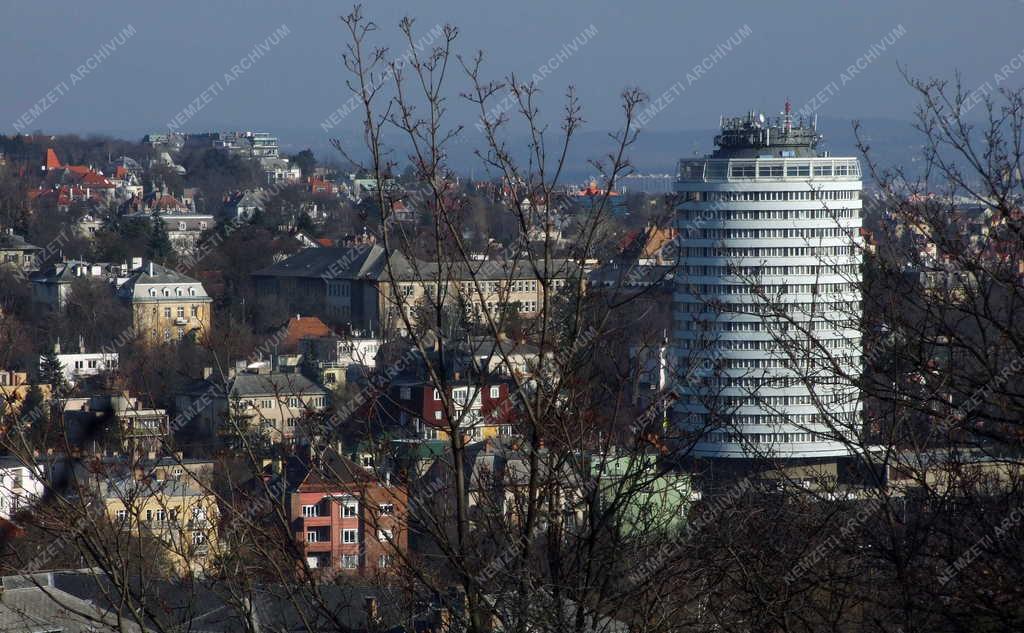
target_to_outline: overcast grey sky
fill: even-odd
[[[830,2],[658,2],[634,1],[396,2],[385,0],[367,4],[365,11],[382,27],[379,42],[397,45],[396,23],[404,13],[417,17],[417,32],[426,33],[436,24],[449,22],[461,28],[460,51],[486,50],[490,72],[497,78],[511,71],[529,76],[589,26],[597,31],[542,81],[548,106],[555,105],[570,83],[577,87],[590,129],[609,129],[619,120],[617,96],[625,85],[637,85],[655,96],[681,80],[685,88],[647,126],[660,131],[715,127],[719,115],[757,108],[777,112],[788,94],[797,109],[833,82],[841,88],[815,107],[821,116],[910,118],[914,100],[897,72],[897,61],[919,75],[950,75],[958,67],[971,87],[983,83],[1024,49],[1020,34],[1024,5],[1019,0]],[[7,134],[15,131],[12,124],[62,82],[67,88],[31,119],[30,130],[131,133],[160,129],[218,79],[222,87],[181,129],[196,131],[224,127],[314,131],[347,98],[339,56],[346,39],[338,16],[352,5],[325,1],[217,0],[131,3],[96,0],[89,2],[4,2],[0,14],[0,80],[5,87],[0,105],[0,125]],[[686,73],[746,24],[751,33],[695,82],[687,83]],[[224,74],[283,24],[290,32],[226,86]],[[844,84],[843,71],[900,25],[906,32]],[[135,33],[73,83],[69,76],[129,24]],[[1023,69],[1005,82],[1018,87],[1024,79]],[[469,113],[453,102],[453,113]]]

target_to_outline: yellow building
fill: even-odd
[[[109,519],[117,526],[135,536],[152,536],[161,543],[165,554],[172,564],[176,573],[206,572],[218,549],[216,526],[218,513],[215,496],[192,476],[184,472],[161,479],[132,477],[106,483],[102,491],[102,499]],[[170,474],[157,471],[157,477]]]
[[[212,322],[212,301],[200,282],[172,269],[149,262],[139,267],[118,290],[118,295],[131,305],[133,329],[136,335],[151,344],[167,343],[190,336],[202,339],[209,336]]]
[[[27,373],[10,370],[0,370],[0,412],[8,415],[13,414],[28,414],[32,412],[21,411],[21,405],[24,401],[31,387]],[[39,388],[44,402],[51,400],[51,386],[47,384],[40,384]]]

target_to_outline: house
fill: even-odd
[[[31,388],[27,372],[23,372],[11,370],[0,370],[0,412],[5,414],[20,413],[29,413],[21,411],[21,406]],[[51,396],[51,385],[40,383],[39,387],[44,402],[49,400]]]
[[[306,459],[294,457],[288,462],[287,479],[291,483],[288,494],[289,516],[296,541],[304,554],[306,565],[327,575],[350,574],[366,575],[384,573],[408,552],[409,542],[407,507],[408,497],[403,487],[393,484],[388,472],[381,477],[332,451],[319,457]]]
[[[269,194],[261,188],[256,190],[248,190],[244,192],[236,192],[225,196],[223,214],[228,218],[234,220],[242,220],[246,221],[251,220],[256,213],[262,210],[265,200]]]
[[[80,260],[69,260],[55,263],[43,270],[31,273],[29,277],[32,294],[32,303],[46,310],[56,312],[63,312],[66,307],[72,284],[77,279],[87,278],[102,281],[115,281],[121,272],[121,267],[100,263],[95,264]]]
[[[169,419],[165,409],[144,407],[137,398],[121,392],[99,393],[83,397],[68,398],[64,403],[64,422],[71,435],[101,426],[107,426],[113,431],[112,436],[120,439],[117,449],[127,454],[147,454],[161,451],[169,438]]]
[[[370,238],[349,246],[306,249],[252,275],[260,293],[278,297],[293,311],[317,315],[330,324],[350,324],[352,328],[380,332],[402,332],[405,328],[404,312],[408,320],[414,320],[413,307],[429,304],[440,292],[446,304],[466,309],[479,320],[485,311],[514,310],[524,317],[535,317],[543,305],[543,287],[538,278],[538,269],[524,261],[512,262],[496,260],[442,264],[412,260],[395,250],[390,252],[390,262],[383,248]],[[557,259],[549,261],[550,271],[539,271],[556,293],[579,282],[577,265],[570,260]],[[437,279],[444,280],[439,289]]]
[[[39,258],[43,249],[37,246],[30,244],[22,237],[14,233],[12,229],[8,229],[0,235],[0,269],[6,268],[21,274],[27,273],[37,270],[39,266]]]
[[[160,205],[165,204],[170,205],[179,204],[176,199],[166,200],[169,196],[156,202],[156,210],[143,210],[123,215],[123,219],[130,221],[138,221],[145,220],[153,222],[162,221],[170,242],[176,253],[187,255],[195,251],[204,232],[215,227],[216,223],[214,216],[209,214],[197,213],[189,208],[169,206],[165,209],[161,209]]]
[[[66,383],[73,386],[84,380],[101,374],[105,372],[117,370],[118,364],[118,353],[105,351],[95,352],[87,352],[81,339],[79,343],[78,352],[62,352],[59,340],[54,346],[54,353],[62,368],[62,373]],[[42,362],[42,355],[39,362]]]
[[[371,336],[361,336],[357,332],[351,336],[325,335],[321,336],[309,335],[303,336],[298,343],[304,368],[312,373],[312,377],[318,382],[327,386],[338,384],[344,384],[367,375],[377,366],[376,357],[383,343],[382,339]]]
[[[291,165],[287,158],[265,158],[260,161],[266,181],[269,185],[275,185],[300,182],[302,174],[300,168],[296,165]]]
[[[117,290],[118,297],[129,304],[132,312],[132,323],[135,334],[151,344],[169,343],[173,340],[182,340],[187,336],[194,336],[201,339],[210,335],[212,320],[212,300],[200,282],[177,271],[150,262],[138,267]]]
[[[0,577],[0,631],[11,633],[57,632],[66,633],[88,633],[100,631],[120,631],[124,633],[141,633],[145,630],[129,618],[119,617],[116,611],[97,605],[95,601],[79,597],[54,585],[54,573],[36,573],[31,575],[20,574]],[[87,584],[92,579],[83,574],[78,586]]]
[[[203,484],[186,475],[164,477],[164,471],[156,471],[153,475],[137,472],[125,478],[108,479],[99,486],[99,497],[107,517],[120,529],[137,536],[149,536],[162,545],[164,554],[169,558],[176,572],[181,574],[205,572],[218,552],[217,526],[218,508],[215,495]]]
[[[32,503],[42,497],[44,490],[44,484],[37,475],[41,474],[37,466],[22,461],[19,457],[12,455],[0,456],[0,519],[11,520],[21,509],[30,508]]]
[[[598,483],[600,511],[609,510],[615,512],[615,524],[622,536],[664,534],[677,531],[684,526],[687,514],[693,502],[699,498],[688,475],[671,470],[659,462],[660,455],[656,453],[592,455],[590,459],[591,474]]]
[[[176,409],[184,423],[192,424],[199,435],[207,437],[220,436],[228,441],[242,433],[254,433],[272,443],[294,443],[300,420],[326,408],[329,403],[328,391],[301,374],[270,371],[264,364],[240,370],[230,370],[226,380],[216,379],[211,369],[204,370],[205,377],[189,385],[175,397]]]

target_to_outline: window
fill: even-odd
[[[381,554],[379,558],[379,568],[386,568],[390,566],[392,561],[392,556],[389,554]]]
[[[393,530],[382,529],[377,531],[377,540],[382,543],[388,543],[392,541],[393,537]]]
[[[358,510],[358,503],[354,501],[345,502],[345,503],[342,507],[342,518],[353,518],[357,516]]]
[[[400,398],[403,400],[411,400],[411,387],[400,387]]]
[[[810,176],[810,170],[809,165],[787,165],[786,170],[786,176]]]
[[[193,545],[203,545],[206,541],[206,534],[201,531],[194,531],[192,534],[192,539]]]
[[[511,425],[500,425],[498,431],[498,435],[504,437],[508,437],[512,435],[512,429]]]
[[[147,522],[151,522],[153,517],[153,513],[152,510],[146,510],[146,520]]]
[[[164,310],[164,317],[166,318],[170,318],[171,316],[171,308],[169,307],[165,307]]]
[[[381,517],[382,516],[390,516],[394,514],[394,504],[381,504],[379,507]]]
[[[319,511],[319,505],[302,505],[302,511],[303,517],[316,517],[320,516]]]
[[[499,398],[500,394],[500,387],[496,386],[491,386],[490,389],[490,397],[491,399],[495,399]]]
[[[117,521],[122,523],[127,521],[127,509],[120,509],[116,511],[116,517]]]
[[[348,569],[355,569],[358,565],[358,555],[349,555],[347,554],[342,556],[342,567]]]
[[[177,309],[177,317],[180,318],[184,318],[185,316],[185,310],[184,306],[178,306]]]
[[[157,522],[162,522],[166,520],[166,511],[162,508],[157,509],[155,514]]]
[[[434,412],[434,416],[435,420],[441,420],[442,418],[442,411],[438,410]]]
[[[306,533],[306,543],[314,543],[319,542],[319,536],[317,530],[308,530]]]
[[[298,398],[294,396],[290,396],[288,400],[288,406],[291,408],[298,408],[301,406]]]
[[[466,404],[468,397],[468,388],[464,387],[454,389],[452,393],[453,399],[455,403],[462,405]]]
[[[355,529],[342,529],[342,541],[347,544],[358,543],[358,531]]]
[[[433,389],[433,399],[434,401],[438,401],[441,399],[438,391],[435,387],[435,389]]]

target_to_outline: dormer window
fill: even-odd
[[[163,290],[163,295],[164,297],[168,297],[170,296],[170,292],[169,289],[165,288]]]
[[[155,297],[157,296],[157,292],[156,289],[151,288],[150,290],[149,288],[149,294],[151,297]]]
[[[182,289],[180,288],[176,288],[175,291],[175,295],[180,297],[181,296],[183,295]]]
[[[178,230],[181,231],[185,231],[186,229],[186,223],[184,222],[179,222],[178,225]]]
[[[189,295],[192,296],[196,296],[196,292],[195,288],[190,288],[189,291]]]

